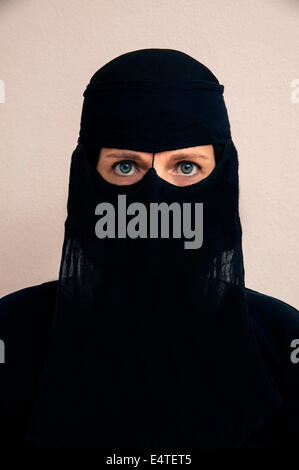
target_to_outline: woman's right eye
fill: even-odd
[[[114,170],[117,175],[122,176],[131,176],[135,174],[136,172],[136,168],[133,162],[127,161],[123,161],[116,163],[114,166]]]

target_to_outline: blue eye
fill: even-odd
[[[133,167],[132,163],[128,162],[120,162],[119,165],[119,169],[122,173],[127,174],[131,172],[132,171],[132,167]]]
[[[116,175],[122,177],[135,176],[139,171],[138,167],[137,167],[135,162],[131,162],[130,160],[123,160],[113,164],[113,170]]]
[[[182,173],[187,174],[193,173],[192,172],[194,168],[194,164],[189,162],[183,162],[180,164],[180,168],[182,172]]]

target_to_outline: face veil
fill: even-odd
[[[55,310],[46,361],[36,391],[27,437],[39,445],[47,447],[158,448],[237,448],[281,407],[281,397],[261,357],[247,310],[242,251],[242,233],[239,215],[238,154],[230,135],[230,127],[223,95],[223,87],[206,67],[188,55],[172,49],[145,49],[124,54],[112,60],[95,73],[85,91],[78,144],[72,155],[69,185],[68,207]],[[216,166],[208,177],[189,186],[178,187],[160,178],[153,167],[137,183],[120,186],[107,182],[95,169],[95,158],[101,147],[121,148],[154,153],[210,143],[223,149]],[[117,207],[120,196],[125,196],[126,205],[143,204],[146,228],[150,223],[150,204],[175,204],[180,213],[194,203],[203,203],[202,246],[196,249],[185,249],[185,237],[140,236],[136,225],[136,236],[97,237],[95,231],[98,216],[95,209],[101,201]],[[116,229],[121,220],[116,216]]]

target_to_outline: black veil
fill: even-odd
[[[242,249],[242,233],[239,215],[238,155],[230,134],[230,128],[223,96],[223,87],[208,69],[190,56],[171,49],[146,49],[124,54],[105,65],[92,78],[85,92],[79,141],[72,155],[69,185],[68,208],[55,311],[47,358],[37,389],[27,437],[42,446],[58,447],[147,448],[237,448],[261,425],[280,409],[281,403],[279,392],[261,357],[247,310]],[[203,245],[198,249],[184,249],[184,238],[136,238],[122,237],[99,239],[95,233],[95,208],[102,200],[117,207],[119,195],[125,195],[127,204],[139,202],[149,209],[151,203],[203,203]],[[163,180],[152,167],[137,184],[117,186],[104,180],[94,167],[101,146],[153,152],[213,143],[217,157],[217,165],[211,174],[200,182],[184,187],[177,187]]]

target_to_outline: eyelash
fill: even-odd
[[[113,163],[112,166],[114,168],[118,165],[122,163],[130,163],[134,165],[135,166],[136,166],[136,162],[135,162],[131,160],[125,159],[127,160],[120,160],[116,162]]]

